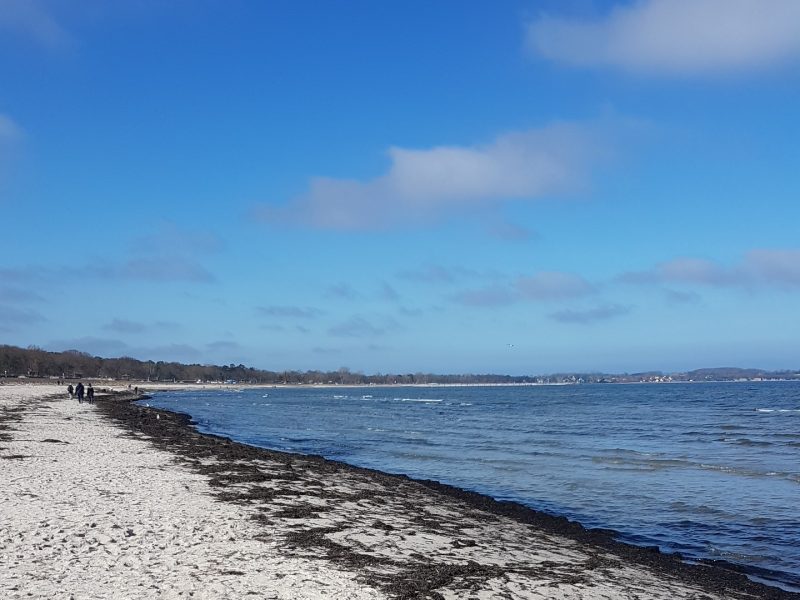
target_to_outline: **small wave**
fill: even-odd
[[[336,399],[345,399],[349,397],[346,395],[333,395],[333,398]]]
[[[622,456],[632,456],[639,457],[637,456],[648,457],[653,456],[653,454],[649,452],[645,452],[624,448],[620,448],[615,448],[599,449],[598,452],[609,453],[616,454]]]
[[[395,399],[404,402],[410,402],[433,403],[438,403],[442,402],[442,399],[438,399],[416,398],[397,398]]]
[[[362,395],[362,399],[373,399],[373,395]]]
[[[746,446],[771,446],[773,443],[765,441],[757,440],[752,440],[745,438],[742,439],[732,440],[735,444]]]

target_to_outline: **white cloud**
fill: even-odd
[[[451,284],[463,279],[486,278],[496,277],[497,273],[482,273],[461,267],[448,267],[434,264],[430,264],[420,268],[401,271],[398,275],[400,278],[421,283],[438,284]]]
[[[383,228],[412,223],[426,223],[450,214],[499,204],[509,200],[534,199],[575,188],[585,179],[588,165],[600,155],[600,126],[560,123],[543,128],[503,135],[488,144],[472,146],[445,146],[416,150],[394,147],[389,149],[390,167],[387,174],[365,181],[318,177],[311,180],[309,192],[283,207],[261,206],[255,210],[256,217],[269,222],[292,223],[326,229],[353,230]]]
[[[103,326],[103,329],[123,334],[131,334],[144,333],[148,328],[147,324],[126,319],[114,318],[111,322]]]
[[[171,282],[178,281],[201,282],[215,282],[214,276],[200,264],[192,260],[181,257],[153,257],[147,258],[133,259],[124,264],[121,268],[110,271],[105,277],[110,278],[118,278],[156,282]]]
[[[529,50],[537,56],[576,66],[613,67],[645,73],[662,72],[678,74],[690,74],[758,69],[800,58],[800,3],[796,0],[643,0],[615,8],[605,17],[596,21],[578,21],[552,17],[544,17],[531,23],[528,28],[526,42]]]
[[[512,241],[528,241],[538,238],[537,233],[527,228],[517,224],[509,222],[498,221],[492,224],[487,224],[487,231],[491,236],[501,240]]]
[[[493,307],[509,305],[517,301],[518,297],[504,287],[499,285],[494,285],[482,288],[463,291],[451,297],[454,302],[468,306],[481,307]]]
[[[584,310],[575,310],[569,309],[558,311],[549,315],[551,319],[564,323],[583,324],[588,324],[606,320],[631,313],[631,307],[614,304],[607,304]]]
[[[800,287],[800,249],[756,249],[749,252],[745,255],[741,269],[751,277],[760,282],[783,287]]]
[[[515,285],[518,292],[526,299],[542,301],[562,300],[584,296],[594,291],[593,285],[581,277],[573,274],[560,272],[540,272],[532,276],[520,278]]]
[[[595,292],[597,288],[583,278],[570,273],[543,271],[530,276],[520,277],[510,285],[503,285],[498,283],[482,288],[462,291],[452,296],[451,300],[457,303],[470,306],[493,307],[511,304],[522,301],[539,302],[558,302],[583,297]]]
[[[73,349],[88,353],[94,356],[99,356],[107,358],[127,356],[137,358],[141,360],[157,360],[187,362],[195,362],[204,358],[206,354],[196,347],[179,343],[145,347],[131,346],[123,340],[88,336],[84,337],[54,340],[44,346],[49,350],[58,352]],[[207,346],[213,349],[213,343]]]
[[[314,319],[323,314],[323,311],[312,307],[288,306],[271,305],[269,306],[260,306],[256,307],[256,312],[260,315],[271,317],[310,319]]]
[[[739,262],[730,267],[707,259],[691,258],[679,258],[660,263],[649,270],[625,273],[618,278],[624,283],[647,284],[676,284],[699,285],[715,287],[737,287],[754,289],[761,287],[792,289],[800,289],[800,249],[754,249],[745,253]]]
[[[399,327],[398,323],[391,317],[375,317],[372,321],[360,315],[355,315],[350,318],[329,328],[327,333],[333,337],[347,337],[360,338],[375,337],[383,335],[390,331],[397,330]]]
[[[189,256],[199,254],[215,254],[224,248],[224,243],[218,235],[209,231],[182,229],[169,221],[165,221],[160,224],[155,231],[141,236],[132,241],[132,249],[140,252]]]
[[[18,33],[30,38],[43,47],[51,49],[57,49],[71,44],[72,39],[68,32],[60,25],[52,14],[43,3],[37,0],[0,0],[0,29]]]
[[[133,281],[166,282],[182,281],[208,283],[216,281],[215,276],[199,263],[191,259],[178,256],[154,256],[133,259],[121,264],[116,264],[99,260],[84,266],[66,266],[56,267],[40,265],[30,265],[26,267],[0,268],[0,276],[7,282],[33,284],[45,284],[72,283],[85,280],[102,281],[128,280]]]
[[[20,308],[8,305],[0,305],[0,331],[6,332],[15,331],[22,329],[26,326],[42,322],[46,320],[39,312],[26,308]]]

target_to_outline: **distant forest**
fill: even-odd
[[[242,364],[218,365],[183,364],[175,362],[143,361],[128,357],[112,358],[102,358],[76,350],[57,352],[46,351],[36,347],[22,348],[0,344],[0,377],[15,378],[22,376],[28,378],[102,379],[109,378],[119,380],[177,382],[224,382],[278,384],[334,384],[347,385],[370,384],[473,383],[534,383],[536,379],[528,376],[517,377],[505,375],[440,375],[419,373],[366,375],[343,367],[335,371],[274,371],[255,369]]]
[[[379,384],[506,384],[545,383],[615,383],[652,382],[764,380],[800,380],[800,371],[769,371],[728,367],[699,369],[682,373],[665,374],[660,372],[614,374],[592,373],[564,373],[530,376],[516,376],[493,374],[467,374],[395,373],[366,375],[344,367],[334,371],[274,371],[257,369],[241,365],[204,365],[157,361],[143,361],[129,357],[103,358],[76,350],[52,352],[35,347],[23,348],[0,344],[0,378],[20,378],[111,379],[117,380],[206,383],[223,382],[273,384],[328,384],[351,385]]]

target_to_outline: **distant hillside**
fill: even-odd
[[[749,379],[761,377],[770,377],[772,373],[758,369],[747,369],[732,367],[720,367],[716,368],[706,368],[698,369],[688,372],[686,375],[695,380],[742,379]]]
[[[344,368],[333,371],[275,371],[256,369],[242,365],[204,365],[157,361],[143,361],[128,357],[102,358],[76,350],[52,352],[33,347],[23,348],[0,344],[0,377],[111,379],[136,381],[225,382],[277,384],[338,384],[345,385],[368,384],[465,384],[584,383],[608,383],[800,379],[800,371],[769,371],[728,367],[699,369],[683,373],[666,374],[655,371],[629,374],[577,373],[564,373],[530,376],[515,376],[495,374],[433,374],[429,373],[381,374],[367,375]]]

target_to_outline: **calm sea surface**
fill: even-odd
[[[285,389],[281,388],[158,393],[148,404],[192,415],[200,431],[223,435],[253,445],[292,452],[317,454],[361,466],[437,480],[574,519],[587,526],[615,529],[622,540],[679,552],[689,557],[722,559],[747,566],[754,578],[800,592],[800,382],[482,387]]]

